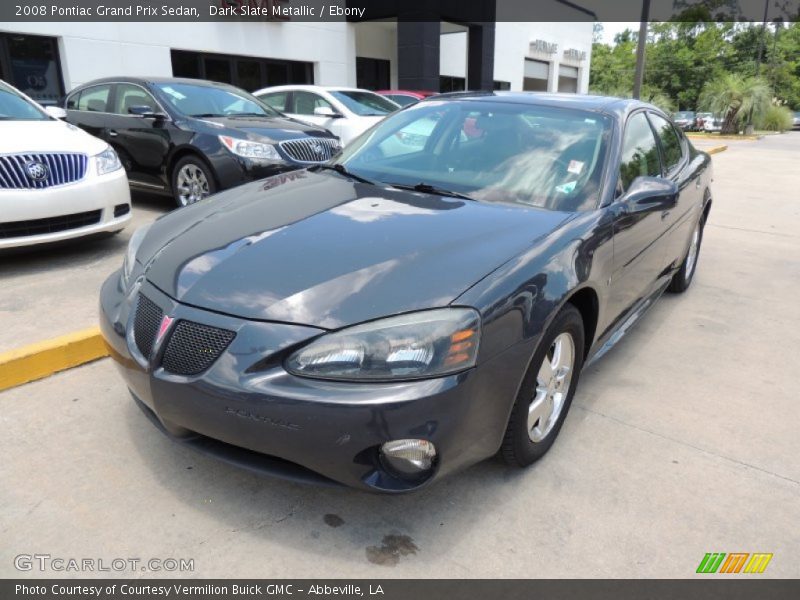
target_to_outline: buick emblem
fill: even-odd
[[[313,141],[311,147],[313,151],[316,155],[321,156],[323,152],[323,149],[321,143],[317,141]]]
[[[30,161],[23,166],[27,175],[31,180],[37,182],[44,181],[48,176],[48,169],[46,165],[39,161]]]

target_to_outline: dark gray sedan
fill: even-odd
[[[437,95],[394,114],[359,137],[330,163],[247,184],[165,216],[133,235],[123,268],[104,282],[101,298],[101,329],[135,401],[160,429],[182,443],[259,471],[386,492],[411,490],[498,453],[513,465],[528,466],[550,449],[565,419],[583,367],[615,344],[663,291],[684,292],[692,282],[711,201],[709,156],[697,151],[659,108],[636,101],[587,96],[508,93]]]

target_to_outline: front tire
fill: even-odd
[[[190,155],[180,159],[175,166],[171,180],[173,197],[178,207],[183,207],[201,200],[216,191],[216,186],[212,172],[202,159],[196,156]]]
[[[679,269],[673,276],[666,290],[671,293],[682,293],[688,289],[692,282],[696,270],[699,253],[703,235],[704,223],[704,218],[701,216],[694,228],[689,244],[686,255]]]
[[[583,364],[584,330],[581,314],[573,305],[567,304],[558,314],[546,331],[532,359],[512,411],[500,451],[501,456],[511,466],[526,467],[540,458],[549,450],[558,434],[569,410]]]

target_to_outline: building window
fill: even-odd
[[[244,56],[216,54],[177,50],[171,50],[171,57],[173,76],[203,79],[231,84],[250,92],[269,86],[289,84],[313,84],[313,65],[309,62],[257,58]]]
[[[440,76],[440,92],[442,93],[449,92],[464,91],[466,88],[465,78],[460,77]]]
[[[494,81],[493,84],[493,90],[499,90],[497,91],[507,90],[505,91],[510,90],[510,82],[502,81]]]
[[[578,89],[578,68],[564,65],[559,65],[558,92],[577,93]]]
[[[525,58],[524,71],[523,90],[528,91],[547,91],[548,87],[548,82],[550,71],[550,63],[543,61]]]
[[[0,34],[0,79],[7,81],[24,93],[43,105],[57,105],[65,93],[56,38],[32,35]]]
[[[390,88],[390,61],[388,60],[360,57],[356,57],[356,65],[357,87],[370,90],[386,90]]]

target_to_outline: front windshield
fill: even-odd
[[[32,121],[50,120],[50,117],[43,111],[19,94],[12,88],[0,81],[0,120],[9,120]]]
[[[360,91],[332,90],[329,93],[342,103],[353,113],[360,116],[382,116],[398,110],[399,106],[390,100],[372,92]]]
[[[496,101],[425,101],[390,116],[346,147],[337,162],[355,175],[390,185],[414,186],[421,183],[440,189],[467,195],[475,200],[518,204],[562,211],[586,210],[597,206],[604,161],[611,129],[611,120],[606,116],[584,111]]]
[[[221,87],[181,83],[160,83],[155,85],[161,93],[162,98],[181,114],[193,117],[228,117],[245,116],[268,117],[278,116],[279,113],[244,91],[229,87]]]

